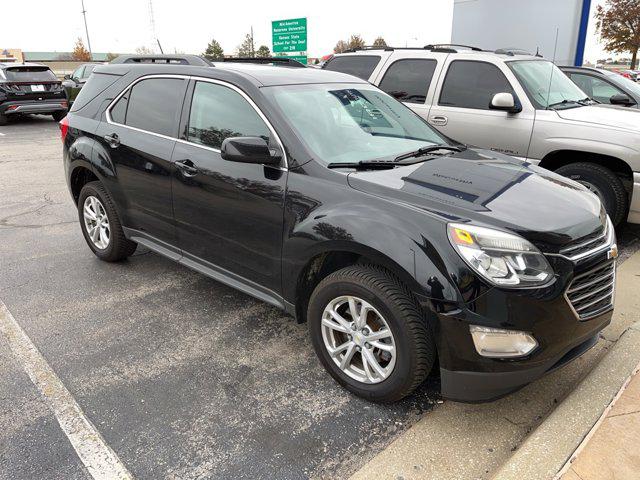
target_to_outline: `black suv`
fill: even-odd
[[[308,323],[312,342],[322,364],[340,384],[366,399],[383,402],[396,401],[414,390],[437,364],[444,397],[465,401],[485,401],[501,396],[574,359],[595,344],[599,331],[609,323],[613,306],[616,247],[615,232],[597,197],[576,182],[493,151],[469,148],[445,138],[400,102],[363,80],[337,72],[281,66],[219,63],[209,66],[124,64],[97,66],[61,126],[66,176],[86,242],[97,258],[116,262],[132,254],[138,244],[278,307]]]
[[[9,116],[34,113],[39,114],[52,115],[55,121],[59,121],[66,115],[67,109],[66,95],[61,83],[50,69],[46,66],[33,63],[0,63],[0,125],[6,125]]]

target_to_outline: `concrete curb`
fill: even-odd
[[[640,321],[626,328],[608,353],[596,367],[567,397],[532,434],[527,437],[517,451],[494,475],[493,480],[519,480],[523,478],[530,480],[545,480],[554,478],[563,468],[615,398],[621,388],[637,368],[640,361]]]

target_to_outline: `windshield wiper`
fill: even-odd
[[[422,147],[414,151],[395,157],[395,162],[399,162],[405,159],[419,157],[442,150],[446,150],[456,152],[460,152],[464,149],[461,147],[450,145],[431,145],[433,146]]]
[[[415,159],[415,160],[406,161],[374,160],[366,160],[355,162],[333,162],[328,164],[327,167],[332,169],[337,168],[371,169],[386,169],[401,166],[411,165],[423,162],[424,160]]]
[[[574,104],[575,105],[580,105],[584,106],[585,105],[584,100],[570,100],[564,99],[562,101],[547,105],[547,109],[555,109],[555,107],[557,107]]]

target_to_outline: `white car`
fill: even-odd
[[[403,102],[444,134],[460,142],[511,155],[574,179],[600,197],[613,221],[617,224],[626,219],[632,223],[640,223],[640,110],[619,108],[597,104],[551,62],[540,57],[513,50],[484,51],[477,48],[451,45],[430,45],[423,48],[367,48],[334,56],[323,68],[352,74],[369,81]]]

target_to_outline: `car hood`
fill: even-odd
[[[600,200],[578,183],[548,171],[504,155],[485,150],[468,149],[462,152],[429,160],[418,164],[383,170],[361,171],[350,173],[348,179],[350,186],[358,190],[380,196],[418,208],[439,216],[446,221],[467,221],[505,228],[517,232],[540,247],[553,250],[599,229],[604,222]]]
[[[589,123],[602,126],[608,126],[637,132],[640,131],[640,110],[631,108],[626,108],[614,107],[606,105],[592,105],[573,108],[556,110],[557,115],[565,120],[575,121]]]

